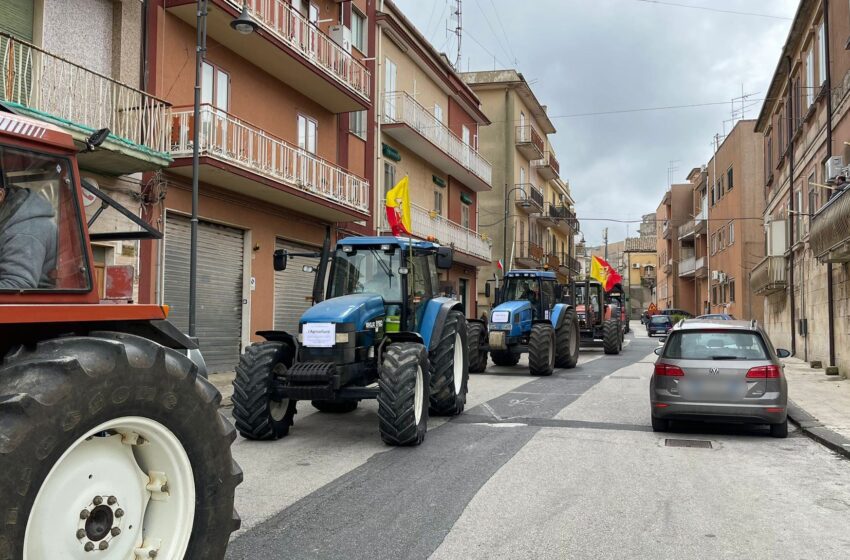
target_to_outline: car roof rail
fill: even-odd
[[[756,319],[752,319],[750,325],[752,329],[756,329],[758,324],[757,320]]]

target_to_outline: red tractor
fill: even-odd
[[[243,477],[229,450],[236,431],[218,411],[220,396],[190,357],[197,345],[167,321],[168,308],[160,305],[137,305],[128,302],[101,304],[90,241],[160,238],[160,234],[97,188],[81,180],[76,158],[78,151],[71,136],[54,126],[4,111],[0,114],[0,402],[0,560],[84,558],[88,551],[103,559],[204,559],[223,558],[230,533],[240,525],[233,508],[235,488]],[[140,227],[139,231],[97,234],[88,231],[105,206],[112,206]],[[83,189],[102,200],[102,207],[87,222],[83,213]],[[110,133],[104,128],[90,137],[84,150],[94,150]]]

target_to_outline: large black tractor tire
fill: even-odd
[[[610,319],[603,322],[603,344],[604,354],[613,355],[619,354],[622,344],[622,339],[620,326],[618,321]]]
[[[435,349],[429,353],[430,375],[430,414],[436,416],[454,416],[462,413],[465,406],[468,388],[469,362],[468,334],[466,320],[460,311],[450,311],[447,316]]]
[[[520,361],[520,355],[514,353],[509,350],[490,350],[490,357],[496,366],[514,366]]]
[[[274,440],[287,436],[297,413],[295,400],[274,401],[271,396],[272,385],[275,377],[284,374],[289,358],[290,347],[274,340],[252,344],[245,349],[236,368],[236,376],[233,383],[234,391],[232,398],[234,407],[233,412],[236,428],[244,438],[254,440]]]
[[[389,445],[400,446],[409,446],[418,445],[424,440],[427,430],[429,389],[429,368],[427,354],[424,345],[417,343],[396,343],[388,345],[380,368],[378,404],[379,428],[382,440]]]
[[[532,326],[528,344],[529,354],[529,367],[531,375],[544,376],[552,375],[555,365],[555,332],[551,324],[543,323],[539,323]]]
[[[476,322],[469,322],[468,327],[469,368],[469,373],[482,373],[486,370],[488,357],[486,349],[487,339],[486,340],[487,333],[486,328],[482,323]]]
[[[312,406],[321,412],[328,413],[348,413],[357,409],[359,403],[355,400],[334,401],[326,400],[313,400],[311,402]]]
[[[117,462],[111,438],[121,438],[119,445],[145,445],[140,455],[149,459],[151,450],[158,450],[164,432],[176,441],[176,453],[191,469],[189,484],[194,485],[194,521],[179,534],[189,542],[180,558],[223,559],[231,532],[241,524],[233,508],[235,487],[242,481],[242,471],[233,460],[230,447],[236,435],[232,425],[219,413],[220,393],[198,374],[198,367],[184,355],[142,337],[104,331],[86,336],[49,339],[31,347],[16,346],[5,356],[0,367],[0,497],[0,559],[7,560],[42,554],[24,551],[26,527],[43,515],[53,519],[82,518],[81,508],[87,508],[86,503],[39,503],[34,519],[29,519],[40,491],[62,479],[83,496],[117,496],[117,504],[109,499],[112,507],[125,505],[123,532],[118,535],[79,538],[80,553],[89,538],[113,539],[113,551],[144,530],[141,511],[131,505],[130,493],[145,494],[145,482],[137,489],[100,475]],[[94,458],[89,476],[78,473],[71,461],[76,452]],[[38,534],[37,539],[59,539],[54,543],[41,542],[40,546],[62,547],[61,542],[77,538],[72,534]],[[170,478],[172,498],[179,500],[180,476]],[[160,552],[163,556],[178,557],[163,541]],[[111,550],[98,549],[94,554],[112,559]],[[162,457],[151,468],[156,469]],[[77,531],[76,524],[68,530]]]
[[[579,350],[580,340],[579,325],[576,314],[574,309],[568,309],[561,327],[556,332],[555,367],[570,369],[576,367],[579,357]]]

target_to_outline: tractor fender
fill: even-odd
[[[289,347],[289,351],[288,355],[293,357],[296,356],[298,345],[295,337],[285,331],[275,330],[267,330],[263,331],[257,331],[256,335],[261,337],[267,341],[272,342],[280,342]],[[286,366],[291,366],[291,363]]]
[[[562,326],[565,318],[567,314],[567,310],[571,308],[571,305],[560,303],[555,305],[552,311],[551,316],[551,322],[553,326],[556,330]]]
[[[485,333],[488,332],[488,321],[480,319],[472,318],[467,318],[466,320],[468,325],[473,323],[477,323],[482,325],[484,328]]]
[[[400,343],[409,342],[413,343],[424,344],[423,338],[419,333],[407,331],[401,331],[399,332],[389,332],[385,333],[384,339],[387,344],[392,343]]]
[[[461,302],[449,298],[441,297],[432,299],[428,302],[424,313],[419,331],[426,347],[430,351],[435,349],[431,346],[438,342],[440,336],[434,337],[433,334],[441,331],[448,315],[450,311],[455,310],[463,312],[463,308]]]

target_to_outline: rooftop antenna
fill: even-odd
[[[455,9],[452,16],[456,21],[456,25],[453,33],[455,34],[457,41],[457,51],[455,63],[454,65],[456,69],[460,68],[462,52],[462,0],[455,0]]]
[[[671,186],[673,183],[673,179],[678,171],[679,169],[677,164],[681,160],[670,160],[668,163],[667,174],[668,172],[668,186]]]

